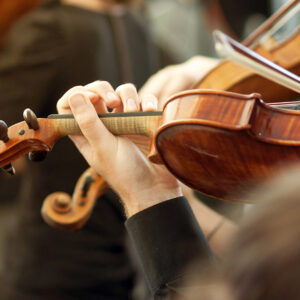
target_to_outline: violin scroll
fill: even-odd
[[[66,193],[62,192],[56,192],[47,196],[44,201],[41,212],[43,219],[51,226],[59,229],[68,230],[79,230],[88,220],[98,197],[108,189],[108,185],[93,169],[89,168],[82,174],[77,183],[72,197]]]

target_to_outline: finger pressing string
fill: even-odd
[[[83,134],[87,139],[91,145],[97,145],[97,147],[101,147],[101,145],[105,145],[107,140],[111,139],[111,134],[105,127],[98,117],[97,113],[91,102],[89,100],[85,95],[80,93],[76,93],[69,97],[69,104],[73,114]]]
[[[123,104],[124,112],[135,112],[140,111],[140,101],[138,96],[137,91],[134,85],[132,84],[123,84],[116,89],[116,93],[118,94],[121,99]]]
[[[82,93],[86,95],[90,100],[93,103],[97,103],[98,99],[99,101],[99,97],[96,93],[89,91],[82,86],[77,86],[73,88],[72,88],[59,99],[56,106],[57,107],[57,111],[61,114],[70,114],[71,112],[68,99],[69,99],[70,95],[74,94],[75,93]]]
[[[149,94],[141,96],[141,100],[142,110],[145,112],[157,111],[158,104],[158,100],[157,99],[154,95]]]
[[[106,81],[96,81],[94,82],[86,85],[85,88],[95,93],[100,97],[102,98],[102,99],[108,107],[113,108],[117,107],[121,105],[121,100],[119,96],[114,90],[110,83]]]

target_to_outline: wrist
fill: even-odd
[[[175,188],[177,189],[159,190],[153,189],[145,191],[141,194],[134,194],[121,197],[125,210],[127,219],[128,218],[141,211],[158,204],[173,198],[179,197],[183,195],[180,187]]]

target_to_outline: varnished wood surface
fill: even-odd
[[[0,167],[2,167],[9,163],[26,154],[32,151],[37,151],[42,150],[47,151],[51,151],[56,141],[63,136],[58,128],[55,124],[55,120],[45,119],[38,119],[39,125],[41,127],[37,130],[29,129],[25,121],[16,124],[8,128],[8,134],[9,140],[5,143],[2,141],[0,141]]]
[[[266,104],[261,100],[256,102],[256,104],[252,113],[250,122],[251,128],[250,133],[256,138],[262,141],[270,143],[293,146],[291,145],[300,146],[300,110],[290,110],[281,108],[277,106],[271,106]],[[300,106],[300,102],[298,101],[298,105]]]
[[[41,150],[46,151],[51,151],[57,140],[67,135],[76,134],[80,134],[81,132],[79,127],[74,118],[63,118],[60,114],[60,118],[46,119],[40,118],[38,119],[39,129],[37,130],[29,129],[25,121],[16,124],[8,128],[8,142],[0,141],[0,168],[22,156],[32,151],[37,151]],[[160,122],[161,117],[160,113],[149,113],[148,116],[143,113],[138,113],[134,115],[124,113],[119,117],[117,117],[113,114],[109,114],[104,118],[102,120],[105,126],[115,135],[141,135],[152,136],[157,127]]]
[[[120,134],[145,134],[147,129],[151,138],[150,159],[156,158],[157,163],[163,162],[173,174],[185,183],[203,193],[222,199],[235,201],[230,197],[231,193],[266,178],[275,172],[278,167],[282,167],[289,163],[298,162],[300,157],[300,110],[286,110],[287,106],[296,108],[300,105],[300,101],[280,104],[266,104],[260,99],[258,94],[242,95],[226,92],[207,90],[195,90],[176,94],[165,105],[162,116],[158,115],[148,117],[143,114],[139,116],[128,116],[128,121],[130,125],[126,125],[126,116],[114,117],[110,118],[109,114],[104,118],[106,126],[114,131],[119,126]],[[4,166],[16,158],[31,151],[40,150],[50,151],[58,139],[68,134],[80,134],[80,130],[74,119],[38,119],[39,125],[39,130],[28,129],[26,122],[17,123],[8,129],[9,142],[0,141],[0,166]],[[145,124],[139,129],[141,121],[144,117]],[[25,131],[20,135],[20,128]],[[108,119],[114,119],[112,124]]]
[[[255,183],[272,175],[278,168],[290,163],[298,162],[300,157],[300,111],[282,109],[278,105],[273,107],[264,103],[258,98],[245,98],[240,100],[241,106],[237,105],[237,98],[224,97],[225,93],[219,93],[212,102],[213,109],[202,108],[201,103],[203,103],[202,97],[180,97],[168,102],[164,112],[164,122],[157,132],[156,137],[156,147],[164,163],[173,174],[186,184],[208,195],[225,200],[236,201],[231,195],[237,191],[245,188],[249,188]],[[189,106],[190,101],[195,112],[190,112],[190,118],[184,117],[181,107]],[[165,116],[169,111],[171,116]],[[199,106],[195,102],[199,101]]]
[[[63,192],[56,192],[51,194],[44,200],[41,212],[44,220],[51,226],[59,229],[68,230],[78,230],[87,222],[91,214],[97,199],[99,195],[103,194],[108,188],[107,184],[93,169],[89,168],[82,174],[76,184],[72,198],[67,194]],[[93,181],[85,195],[82,190],[86,176],[90,176]]]
[[[298,98],[298,94],[267,79],[255,74],[251,71],[232,62],[224,60],[204,77],[196,86],[195,88],[204,89],[224,90],[244,94],[254,93],[253,92],[261,94],[265,102],[274,102],[291,101]],[[300,30],[292,38],[274,48],[270,49],[261,45],[254,50],[261,55],[288,70],[298,75],[300,74]]]
[[[160,128],[161,131],[165,126],[169,126],[177,122],[184,123],[182,122],[194,123],[202,125],[210,125],[233,129],[248,128],[249,124],[249,119],[251,115],[255,99],[261,98],[259,94],[242,95],[229,92],[221,92],[210,90],[193,90],[185,92],[179,93],[175,96],[170,98],[164,106],[162,126]]]
[[[300,147],[276,145],[263,142],[251,137],[246,130],[236,131],[214,127],[193,124],[191,125],[175,125],[172,127],[168,127],[159,134],[157,138],[157,148],[165,164],[172,173],[183,182],[187,184],[193,188],[213,197],[230,201],[240,201],[240,199],[231,198],[232,194],[245,189],[249,189],[256,183],[267,178],[276,172],[279,167],[283,167],[290,163],[294,163],[299,162],[300,156]]]

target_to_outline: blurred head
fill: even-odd
[[[233,289],[235,290],[237,299],[250,300],[254,300],[300,299],[300,285],[298,284],[300,276],[300,169],[299,166],[293,169],[289,169],[264,185],[258,190],[248,197],[250,201],[256,201],[259,203],[255,209],[244,221],[235,242],[230,250],[228,259],[225,266],[225,276],[229,278]]]
[[[242,221],[240,230],[236,237],[218,271],[208,275],[198,277],[194,285],[198,288],[193,291],[188,299],[223,300],[267,300],[300,299],[300,287],[299,283],[300,273],[300,176],[300,166],[290,169],[265,184],[251,194],[248,200],[258,202],[252,212]],[[198,265],[198,270],[204,266]]]

